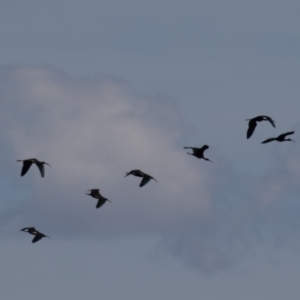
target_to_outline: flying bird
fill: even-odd
[[[248,126],[247,135],[247,139],[249,139],[252,135],[257,125],[257,122],[265,121],[269,121],[273,127],[275,127],[275,123],[273,119],[267,116],[263,115],[262,116],[258,116],[254,118],[250,119],[246,119],[246,121],[249,121]]]
[[[203,159],[211,162],[212,164],[213,162],[211,160],[205,157],[204,156],[204,151],[210,147],[207,145],[205,145],[200,148],[192,147],[184,147],[184,149],[192,149],[193,153],[188,153],[187,151],[187,154],[192,155],[200,159]]]
[[[286,136],[294,134],[294,131],[289,132],[285,133],[284,133],[275,138],[270,138],[263,141],[262,144],[268,143],[273,141],[277,141],[281,142],[286,141],[290,141],[295,142],[294,140],[290,139],[291,138],[286,139]]]
[[[99,208],[107,201],[112,202],[109,199],[105,198],[101,195],[99,191],[101,190],[99,189],[92,189],[86,192],[90,192],[85,194],[88,195],[89,195],[93,197],[94,198],[98,199],[98,201],[96,205],[97,210]]]
[[[40,161],[34,158],[30,158],[32,159],[21,160],[17,160],[17,161],[23,162],[23,168],[22,166],[21,176],[24,176],[30,168],[33,163],[36,164],[39,169],[41,175],[43,178],[45,174],[44,165],[45,164],[49,165],[51,167],[49,164],[43,161]]]
[[[49,238],[49,239],[51,238],[47,236],[35,229],[35,227],[27,227],[22,229],[19,231],[28,232],[28,233],[33,235],[35,236],[32,241],[32,243],[34,243],[40,240],[45,237]]]
[[[133,175],[138,177],[142,177],[143,178],[140,183],[139,187],[143,187],[145,185],[152,179],[156,181],[157,183],[157,180],[151,176],[145,173],[140,170],[134,169],[136,170],[131,170],[130,172],[126,173],[125,177],[127,177],[129,175]]]

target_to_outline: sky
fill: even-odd
[[[299,88],[300,65],[299,1],[287,1],[155,1],[112,0],[108,1],[8,1],[0,0],[0,153],[1,219],[0,286],[1,296],[7,300],[24,299],[92,299],[102,297],[108,300],[123,299],[205,299],[210,300],[297,299],[300,291],[297,279],[300,271],[300,208]],[[34,157],[51,164],[45,167],[45,178],[41,178],[37,168],[33,165],[24,177],[20,177],[22,163],[16,161]],[[259,123],[252,137],[246,140],[247,120],[258,115],[269,115],[276,121],[276,129],[266,122]],[[205,154],[213,163],[198,159],[186,154],[185,146],[200,147],[205,144],[210,145]],[[292,138],[297,142],[260,144],[265,139],[288,131],[296,131]],[[20,232],[20,228],[33,226],[50,237],[32,245],[30,235]],[[140,178],[124,175],[132,169],[140,169],[154,177],[146,186],[139,188]],[[96,200],[85,195],[86,190],[99,187],[102,195],[111,201],[96,209]]]

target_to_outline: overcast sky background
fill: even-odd
[[[0,223],[1,250],[0,295],[7,300],[68,299],[141,299],[272,300],[287,299],[298,300],[300,291],[298,281],[300,270],[300,137],[300,86],[300,34],[300,1],[156,1],[111,0],[107,1],[38,1],[0,0],[0,184],[1,188]],[[15,161],[32,157],[48,162],[45,178],[41,178],[34,165],[24,177],[20,177],[21,163]],[[247,119],[263,114],[270,115],[276,122],[276,129],[266,122],[259,123],[251,139],[246,139]],[[211,147],[204,153],[214,164],[187,155],[184,146],[200,146],[206,144]],[[261,145],[262,140],[295,129],[294,143],[273,143]],[[125,173],[133,169],[140,169],[158,179],[139,189],[140,179],[134,176],[124,177]],[[103,195],[112,201],[97,210],[95,199],[85,195],[86,190],[99,187]],[[31,236],[18,230],[31,225],[51,237],[32,245]]]

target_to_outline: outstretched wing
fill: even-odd
[[[142,179],[140,184],[139,187],[142,187],[148,183],[151,179],[151,177],[149,176],[144,176],[143,179]]]
[[[99,199],[96,206],[97,209],[101,207],[105,202],[105,200],[103,199]]]
[[[98,199],[100,196],[99,191],[101,190],[97,189],[91,189],[90,192],[90,194],[87,194],[93,197],[94,198]]]
[[[203,145],[201,149],[202,151],[202,153],[210,147],[207,145]]]
[[[24,228],[23,228],[19,231],[24,231],[33,230],[36,228],[32,227],[26,227]]]
[[[27,232],[34,235],[37,233],[37,229],[36,231],[35,227],[26,227],[22,229],[19,231]]]
[[[45,174],[44,165],[43,164],[36,164],[39,169],[41,175],[43,178]]]
[[[203,149],[202,151],[203,146],[202,148],[190,147],[184,147],[184,149],[191,149],[193,152],[192,156],[193,155],[199,153],[199,150],[202,154]],[[190,154],[189,152],[188,154]]]
[[[158,181],[156,179],[149,175],[145,175],[142,180],[139,186],[141,187],[145,185],[152,179],[156,181],[157,183]]]
[[[270,122],[273,127],[277,127],[275,125],[275,121],[271,118],[267,116],[264,115],[263,117]]]
[[[248,127],[249,125],[247,132],[247,139],[249,139],[252,135],[257,125],[256,121],[252,119],[249,121]]]
[[[32,164],[32,162],[30,161],[23,161],[23,165],[21,173],[21,176],[24,176],[27,172],[31,166]]]
[[[35,243],[43,238],[44,237],[40,234],[36,234],[32,241],[32,243]]]
[[[283,138],[283,140],[286,136],[294,134],[294,131],[290,131],[292,132],[289,132],[279,135],[278,138]]]
[[[260,143],[263,144],[268,143],[272,141],[276,140],[276,138],[271,138],[267,139]]]

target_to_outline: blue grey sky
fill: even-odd
[[[0,1],[0,142],[1,228],[0,233],[2,248],[1,255],[0,293],[4,299],[94,299],[99,296],[108,299],[206,299],[211,300],[298,299],[300,215],[299,195],[300,191],[299,118],[300,37],[299,2],[295,1],[150,1],[17,1]],[[21,164],[15,160],[36,157],[51,164],[44,179],[40,177],[34,165],[24,177],[20,177]],[[247,119],[263,114],[270,115],[276,122],[276,129],[265,122],[259,124],[251,139],[246,140]],[[205,153],[214,164],[188,156],[183,146],[200,146],[204,144],[211,146]],[[152,181],[142,188],[138,187],[139,179],[132,176],[124,178],[124,173],[137,168],[152,175],[159,183]],[[261,145],[262,140],[294,129],[296,143],[273,143]],[[51,237],[33,245],[30,236],[18,231],[25,226],[33,226]],[[96,210],[96,201],[83,193],[90,188],[100,188],[103,195],[113,201]]]

